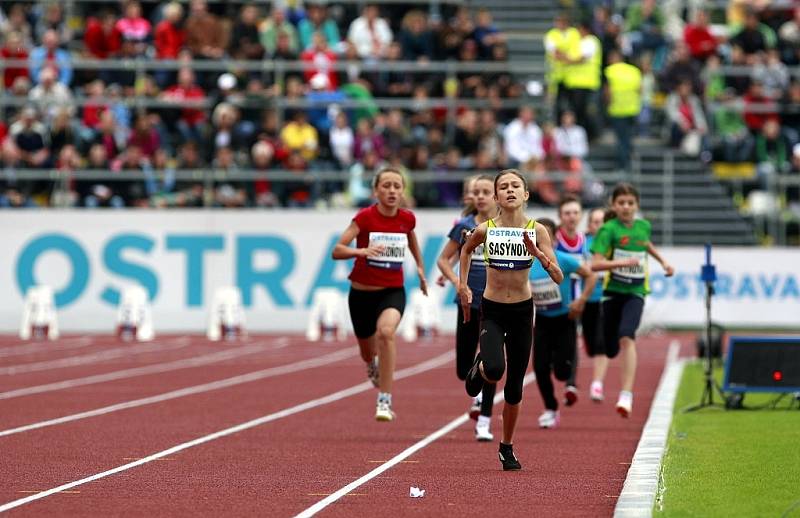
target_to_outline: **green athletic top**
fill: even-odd
[[[647,246],[651,239],[651,225],[649,221],[641,219],[635,219],[631,227],[624,226],[618,219],[614,218],[605,223],[599,230],[591,245],[591,252],[601,254],[608,259],[615,260],[634,257],[639,259],[639,265],[613,269],[607,272],[604,282],[604,292],[610,292],[643,296],[647,295],[650,291]]]

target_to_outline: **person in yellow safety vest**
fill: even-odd
[[[636,120],[641,110],[642,73],[638,68],[623,61],[621,53],[617,50],[612,50],[608,56],[608,65],[604,72],[607,83],[606,92],[608,103],[608,117],[617,138],[617,167],[622,170],[630,171],[631,140]]]
[[[579,42],[570,51],[565,68],[564,85],[567,89],[571,107],[575,114],[577,124],[585,129],[590,140],[594,137],[596,113],[593,108],[596,102],[596,95],[601,86],[602,52],[602,46],[600,41],[591,31],[590,23],[585,21],[579,24],[578,29],[580,36]]]
[[[547,69],[546,77],[548,98],[554,103],[554,112],[556,120],[560,120],[562,111],[567,109],[568,100],[566,94],[566,89],[563,84],[564,76],[564,69],[571,49],[578,46],[580,39],[580,35],[577,29],[569,25],[569,17],[564,13],[559,13],[554,20],[554,27],[545,34],[544,41]]]

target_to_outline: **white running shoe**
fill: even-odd
[[[379,401],[377,404],[375,417],[376,421],[388,422],[393,420],[397,415],[392,411],[390,403],[383,401]]]
[[[372,361],[367,363],[367,372],[368,378],[376,388],[379,386],[379,375],[378,358],[376,355],[372,360]]]
[[[469,417],[473,420],[477,421],[480,414],[482,403],[482,393],[474,398],[471,406],[469,412]]]
[[[494,439],[493,435],[490,431],[490,423],[486,422],[484,423],[480,422],[476,424],[475,431],[475,437],[477,441],[482,442],[490,442]]]
[[[590,397],[592,401],[597,402],[601,402],[604,400],[603,383],[599,381],[593,381],[590,388]]]
[[[625,418],[628,418],[632,411],[632,404],[633,396],[631,392],[621,391],[616,406],[616,410],[619,415]]]
[[[553,428],[557,427],[560,422],[560,415],[558,411],[550,410],[546,410],[538,417],[539,426],[542,428]]]

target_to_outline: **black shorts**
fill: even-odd
[[[619,352],[619,339],[624,338],[635,339],[636,333],[640,323],[645,302],[643,297],[635,295],[605,292],[602,306],[606,356],[613,359]]]
[[[348,304],[354,332],[357,338],[363,339],[368,338],[375,334],[377,327],[377,321],[383,311],[390,308],[398,309],[402,317],[406,303],[405,289],[401,287],[383,289],[374,291],[360,290],[351,287],[348,297]]]
[[[602,302],[587,302],[581,318],[582,332],[586,349],[588,356],[592,357],[605,354],[603,327],[602,306]]]

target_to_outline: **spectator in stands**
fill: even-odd
[[[420,10],[414,9],[407,12],[402,21],[402,28],[398,35],[398,39],[402,48],[402,55],[404,60],[415,61],[430,61],[434,56],[434,42],[432,33],[427,28],[427,16]]]
[[[679,147],[687,154],[694,156],[700,155],[707,147],[704,143],[708,133],[708,127],[701,101],[692,91],[692,83],[688,80],[682,80],[674,92],[670,93],[666,100],[665,107],[667,118],[670,124],[670,144],[674,147]]]
[[[696,60],[703,62],[712,55],[716,54],[719,43],[717,39],[710,31],[708,13],[702,9],[698,9],[695,13],[693,23],[687,24],[684,29],[683,34],[683,40],[691,56]]]
[[[236,59],[259,60],[263,58],[265,54],[265,49],[261,42],[261,38],[259,30],[260,13],[257,5],[246,4],[241,7],[239,18],[234,26],[232,31],[229,52],[231,56]]]
[[[46,126],[39,120],[36,108],[31,105],[23,109],[19,120],[13,123],[9,129],[9,136],[16,149],[19,161],[17,165],[24,168],[45,168],[51,166],[51,155],[49,149],[49,132]]]
[[[117,21],[116,15],[111,10],[104,10],[96,17],[89,17],[87,20],[83,38],[85,49],[88,57],[99,59],[114,58],[120,50],[122,43],[122,34],[116,25]],[[100,71],[100,76],[107,80],[109,76],[106,71]]]
[[[554,130],[555,145],[560,158],[559,170],[569,173],[563,183],[565,191],[576,193],[580,193],[582,189],[581,175],[584,168],[584,159],[588,153],[588,139],[585,129],[575,123],[575,117],[573,113],[566,110],[562,116],[561,125]]]
[[[212,116],[213,131],[212,135],[213,139],[212,149],[217,150],[224,148],[230,149],[234,152],[241,150],[247,145],[249,135],[242,131],[240,124],[240,114],[238,109],[230,103],[226,102],[221,102],[214,110]]]
[[[161,138],[155,126],[155,121],[153,117],[145,112],[142,112],[137,115],[130,135],[128,139],[128,147],[134,145],[140,149],[144,158],[152,159],[156,152],[161,146]]]
[[[800,131],[800,82],[794,80],[788,87],[787,95],[784,97],[781,109],[781,121],[783,128],[793,134],[793,141],[800,141],[800,137],[797,136]]]
[[[290,120],[280,132],[280,138],[283,145],[289,153],[297,152],[304,161],[311,162],[316,158],[319,150],[319,143],[318,132],[312,125],[308,123],[305,110],[298,109],[293,112]],[[289,162],[288,156],[284,163]]]
[[[356,160],[360,160],[368,150],[373,150],[378,156],[381,159],[385,158],[386,154],[385,144],[382,136],[380,132],[376,131],[372,120],[368,118],[363,118],[357,121],[354,144],[354,156]]]
[[[163,10],[163,18],[157,25],[154,32],[155,59],[178,59],[186,43],[186,32],[183,27],[182,21],[183,17],[183,8],[180,3],[174,1],[167,4]],[[163,89],[175,82],[176,74],[174,70],[155,70],[156,83]]]
[[[753,148],[753,140],[743,118],[733,89],[726,89],[715,100],[720,103],[712,110],[714,124],[713,143],[715,158],[728,162],[743,162],[751,159]]]
[[[58,81],[68,87],[72,80],[73,72],[71,56],[67,51],[59,47],[60,43],[58,33],[52,29],[46,31],[42,37],[42,45],[33,49],[30,54],[30,76],[34,84],[38,83],[40,73],[44,67],[49,66],[55,67],[58,73]]]
[[[300,54],[300,59],[308,65],[304,73],[305,81],[310,84],[311,79],[318,74],[325,76],[327,80],[326,89],[336,90],[338,87],[338,75],[336,71],[333,67],[337,60],[337,56],[328,46],[327,40],[322,32],[318,32],[313,35],[313,44]]]
[[[177,102],[186,101],[205,101],[205,92],[200,86],[196,84],[194,72],[189,68],[181,68],[178,73],[178,83],[166,89],[161,96],[164,100]],[[183,140],[198,142],[202,141],[206,123],[206,115],[204,109],[191,107],[183,107],[176,125]]]
[[[627,8],[625,23],[625,29],[632,48],[633,55],[638,56],[643,52],[652,52],[654,56],[654,65],[657,69],[663,61],[668,43],[664,33],[665,18],[661,8],[657,5],[656,0],[643,0],[632,4]]]
[[[38,19],[35,28],[35,33],[37,40],[42,41],[46,32],[52,30],[56,32],[58,39],[62,44],[71,41],[74,35],[73,31],[65,20],[63,6],[57,2],[44,4],[44,11]]]
[[[494,59],[493,50],[495,46],[504,45],[506,41],[506,37],[494,24],[491,12],[485,8],[481,8],[477,11],[475,28],[472,36],[476,41],[478,45],[478,54],[480,59],[485,60],[490,60]]]
[[[567,108],[569,102],[568,97],[568,89],[564,84],[566,64],[569,53],[574,49],[579,48],[581,36],[577,29],[570,26],[569,17],[564,13],[559,13],[554,20],[554,26],[545,34],[544,41],[545,57],[547,69],[546,73],[547,91],[548,100],[553,103],[553,112],[556,118],[560,118],[562,111]]]
[[[476,155],[479,149],[481,140],[481,134],[478,125],[478,115],[474,109],[465,109],[457,119],[455,135],[453,141],[454,146],[458,149],[462,157],[464,157],[465,166],[472,167]]]
[[[797,65],[800,61],[800,6],[796,6],[793,11],[793,18],[783,23],[780,27],[778,33],[780,45],[782,49],[782,60],[789,65]]]
[[[519,167],[529,171],[537,168],[537,162],[544,158],[544,153],[542,147],[542,133],[535,121],[535,116],[533,108],[525,106],[519,109],[518,117],[507,125],[503,133],[505,145],[505,150],[510,162],[510,167]]]
[[[756,55],[752,72],[752,75],[759,78],[762,82],[764,95],[773,99],[778,99],[782,97],[787,90],[790,82],[790,75],[788,69],[785,64],[780,61],[780,55],[778,49],[773,49],[766,52],[766,56],[760,55]]]
[[[569,103],[579,126],[584,127],[590,139],[596,134],[595,126],[596,99],[601,85],[602,47],[598,38],[591,33],[589,22],[580,22],[578,26],[580,40],[577,46],[566,56],[563,85],[568,91]]]
[[[9,34],[13,32],[19,33],[22,39],[22,45],[26,48],[31,48],[34,44],[33,30],[28,20],[25,6],[21,3],[14,3],[9,9],[8,14],[4,24],[0,27],[2,34]]]
[[[298,54],[292,47],[290,34],[284,31],[280,31],[277,35],[276,47],[271,55],[272,59],[275,60],[294,61],[298,59]],[[286,75],[287,77],[300,77],[300,72],[291,72]]]
[[[661,90],[665,92],[669,92],[674,91],[681,82],[688,80],[692,82],[693,92],[699,95],[703,90],[701,70],[701,65],[692,59],[687,47],[683,42],[676,42],[674,49],[667,63],[661,71],[659,82]]]
[[[380,159],[373,149],[364,154],[364,156],[350,167],[347,191],[351,206],[359,207],[368,207],[372,202],[372,189],[371,182],[374,172],[379,171]]]
[[[284,8],[276,6],[271,10],[271,16],[263,21],[259,29],[260,33],[260,40],[267,53],[271,55],[275,53],[278,45],[278,38],[280,34],[285,35],[288,39],[289,48],[293,54],[297,54],[300,50],[298,36],[295,28],[290,22],[286,20]]]
[[[224,56],[227,45],[227,34],[223,22],[215,15],[209,12],[206,0],[191,0],[190,13],[185,23],[186,39],[186,44],[195,59],[203,59],[218,60]]]
[[[111,163],[125,147],[125,143],[127,139],[127,133],[118,126],[114,113],[110,110],[103,110],[100,115],[98,127],[93,141],[93,145],[95,144],[103,146],[107,160]]]
[[[780,123],[777,119],[769,119],[764,124],[761,132],[755,138],[755,157],[757,175],[762,188],[768,189],[772,178],[776,175],[788,173],[791,169],[791,162],[792,144],[782,130]]]
[[[775,47],[777,42],[776,36],[773,30],[768,26],[760,22],[756,11],[750,9],[746,12],[744,24],[740,31],[730,40],[731,45],[741,47],[746,56],[751,56],[759,52],[764,52]]]
[[[214,189],[214,205],[218,207],[229,208],[241,208],[247,206],[247,192],[245,188],[237,182],[226,181]],[[239,167],[235,159],[235,153],[231,148],[225,147],[221,147],[216,150],[216,154],[211,165],[219,174],[225,174],[238,171]]]
[[[737,95],[745,95],[748,91],[750,87],[750,75],[746,73],[729,73],[724,76],[726,86],[734,89]],[[741,68],[749,67],[748,59],[741,47],[736,45],[731,46],[730,61],[730,66]]]
[[[142,16],[141,4],[136,0],[130,0],[125,4],[124,11],[124,17],[118,20],[115,25],[116,29],[120,32],[124,41],[130,42],[133,46],[133,54],[136,56],[143,56],[152,37],[152,28],[150,22]]]
[[[54,112],[51,120],[49,124],[49,146],[51,157],[59,157],[56,161],[56,169],[64,165],[64,160],[70,164],[74,163],[74,159],[79,157],[74,147],[79,142],[71,120],[72,115],[69,108],[62,107]],[[67,147],[72,148],[68,157],[60,157],[61,151]],[[78,167],[71,167],[72,170]]]
[[[382,97],[409,97],[412,93],[414,86],[414,75],[408,71],[400,70],[394,70],[390,68],[389,70],[382,70],[376,73],[373,79],[375,95]],[[389,45],[385,62],[389,63],[402,60],[402,45],[398,42],[392,42]]]
[[[330,131],[329,141],[332,154],[335,159],[337,164],[340,169],[346,169],[353,164],[353,155],[355,138],[352,129],[349,125],[347,116],[345,112],[341,111],[335,117],[334,124]]]
[[[256,170],[256,177],[252,184],[252,197],[254,204],[258,207],[276,207],[281,204],[273,189],[272,183],[269,179],[268,171],[274,168],[273,160],[274,154],[274,149],[272,145],[262,140],[255,143],[251,150],[251,161],[253,169]]]
[[[460,96],[473,98],[478,96],[485,86],[483,82],[483,76],[480,71],[474,69],[457,73],[458,82],[454,86],[453,91],[449,92],[449,96],[454,96],[456,91]],[[473,39],[467,39],[463,42],[458,58],[461,63],[466,65],[473,64],[477,64],[478,56],[477,42]]]
[[[355,47],[359,57],[366,60],[377,60],[384,57],[393,38],[393,34],[386,20],[380,17],[378,6],[374,4],[367,4],[364,8],[361,16],[353,20],[349,26],[347,38]]]
[[[283,193],[281,199],[283,205],[292,208],[305,208],[313,206],[317,199],[316,193],[321,182],[317,182],[314,186],[313,177],[305,172],[310,168],[308,163],[299,151],[291,151],[284,165],[285,168],[293,173],[293,178],[284,182],[282,189]]]
[[[464,40],[472,38],[475,30],[475,27],[469,7],[462,6],[457,9],[455,16],[449,20],[446,26],[440,31],[439,40],[439,60],[453,59],[457,58]]]
[[[73,98],[71,91],[67,86],[61,83],[57,82],[57,71],[52,67],[45,67],[40,73],[39,77],[40,81],[29,93],[28,98],[32,105],[36,106],[39,112],[43,117],[45,123],[50,123],[54,117],[56,112],[64,108],[68,109],[70,113],[74,111]]]
[[[506,160],[501,132],[498,125],[494,111],[490,109],[484,109],[480,112],[478,125],[480,132],[479,152],[486,155],[487,159],[491,162],[497,164],[505,164]]]
[[[308,109],[309,122],[318,130],[322,142],[328,142],[328,135],[337,113],[341,110],[340,105],[347,101],[347,96],[339,90],[330,88],[329,76],[321,73],[311,78],[310,84],[311,90],[307,93],[306,98],[309,102],[313,103],[313,107]]]
[[[608,56],[608,66],[603,70],[606,81],[607,115],[617,139],[616,160],[616,165],[619,170],[630,171],[630,157],[632,150],[632,134],[636,119],[639,115],[641,110],[641,100],[642,78],[641,72],[638,68],[623,61],[621,53],[617,50],[612,50]]]
[[[768,97],[764,94],[762,81],[758,77],[754,77],[751,82],[750,87],[747,93],[743,98],[744,104],[744,109],[743,114],[745,122],[753,135],[755,135],[760,132],[767,120],[778,118],[778,106],[774,99]]]
[[[7,34],[5,43],[0,51],[0,57],[3,61],[8,60],[27,60],[28,56],[28,51],[23,42],[22,35],[18,32],[14,31]],[[4,67],[3,74],[3,84],[6,89],[11,88],[15,80],[19,77],[29,78],[29,73],[28,68],[24,65],[12,65]]]
[[[306,17],[298,23],[298,32],[301,49],[305,49],[312,45],[312,37],[315,32],[322,32],[327,42],[328,47],[337,53],[342,53],[344,49],[338,26],[335,21],[328,16],[327,6],[319,0],[312,0],[312,2],[306,4]]]

